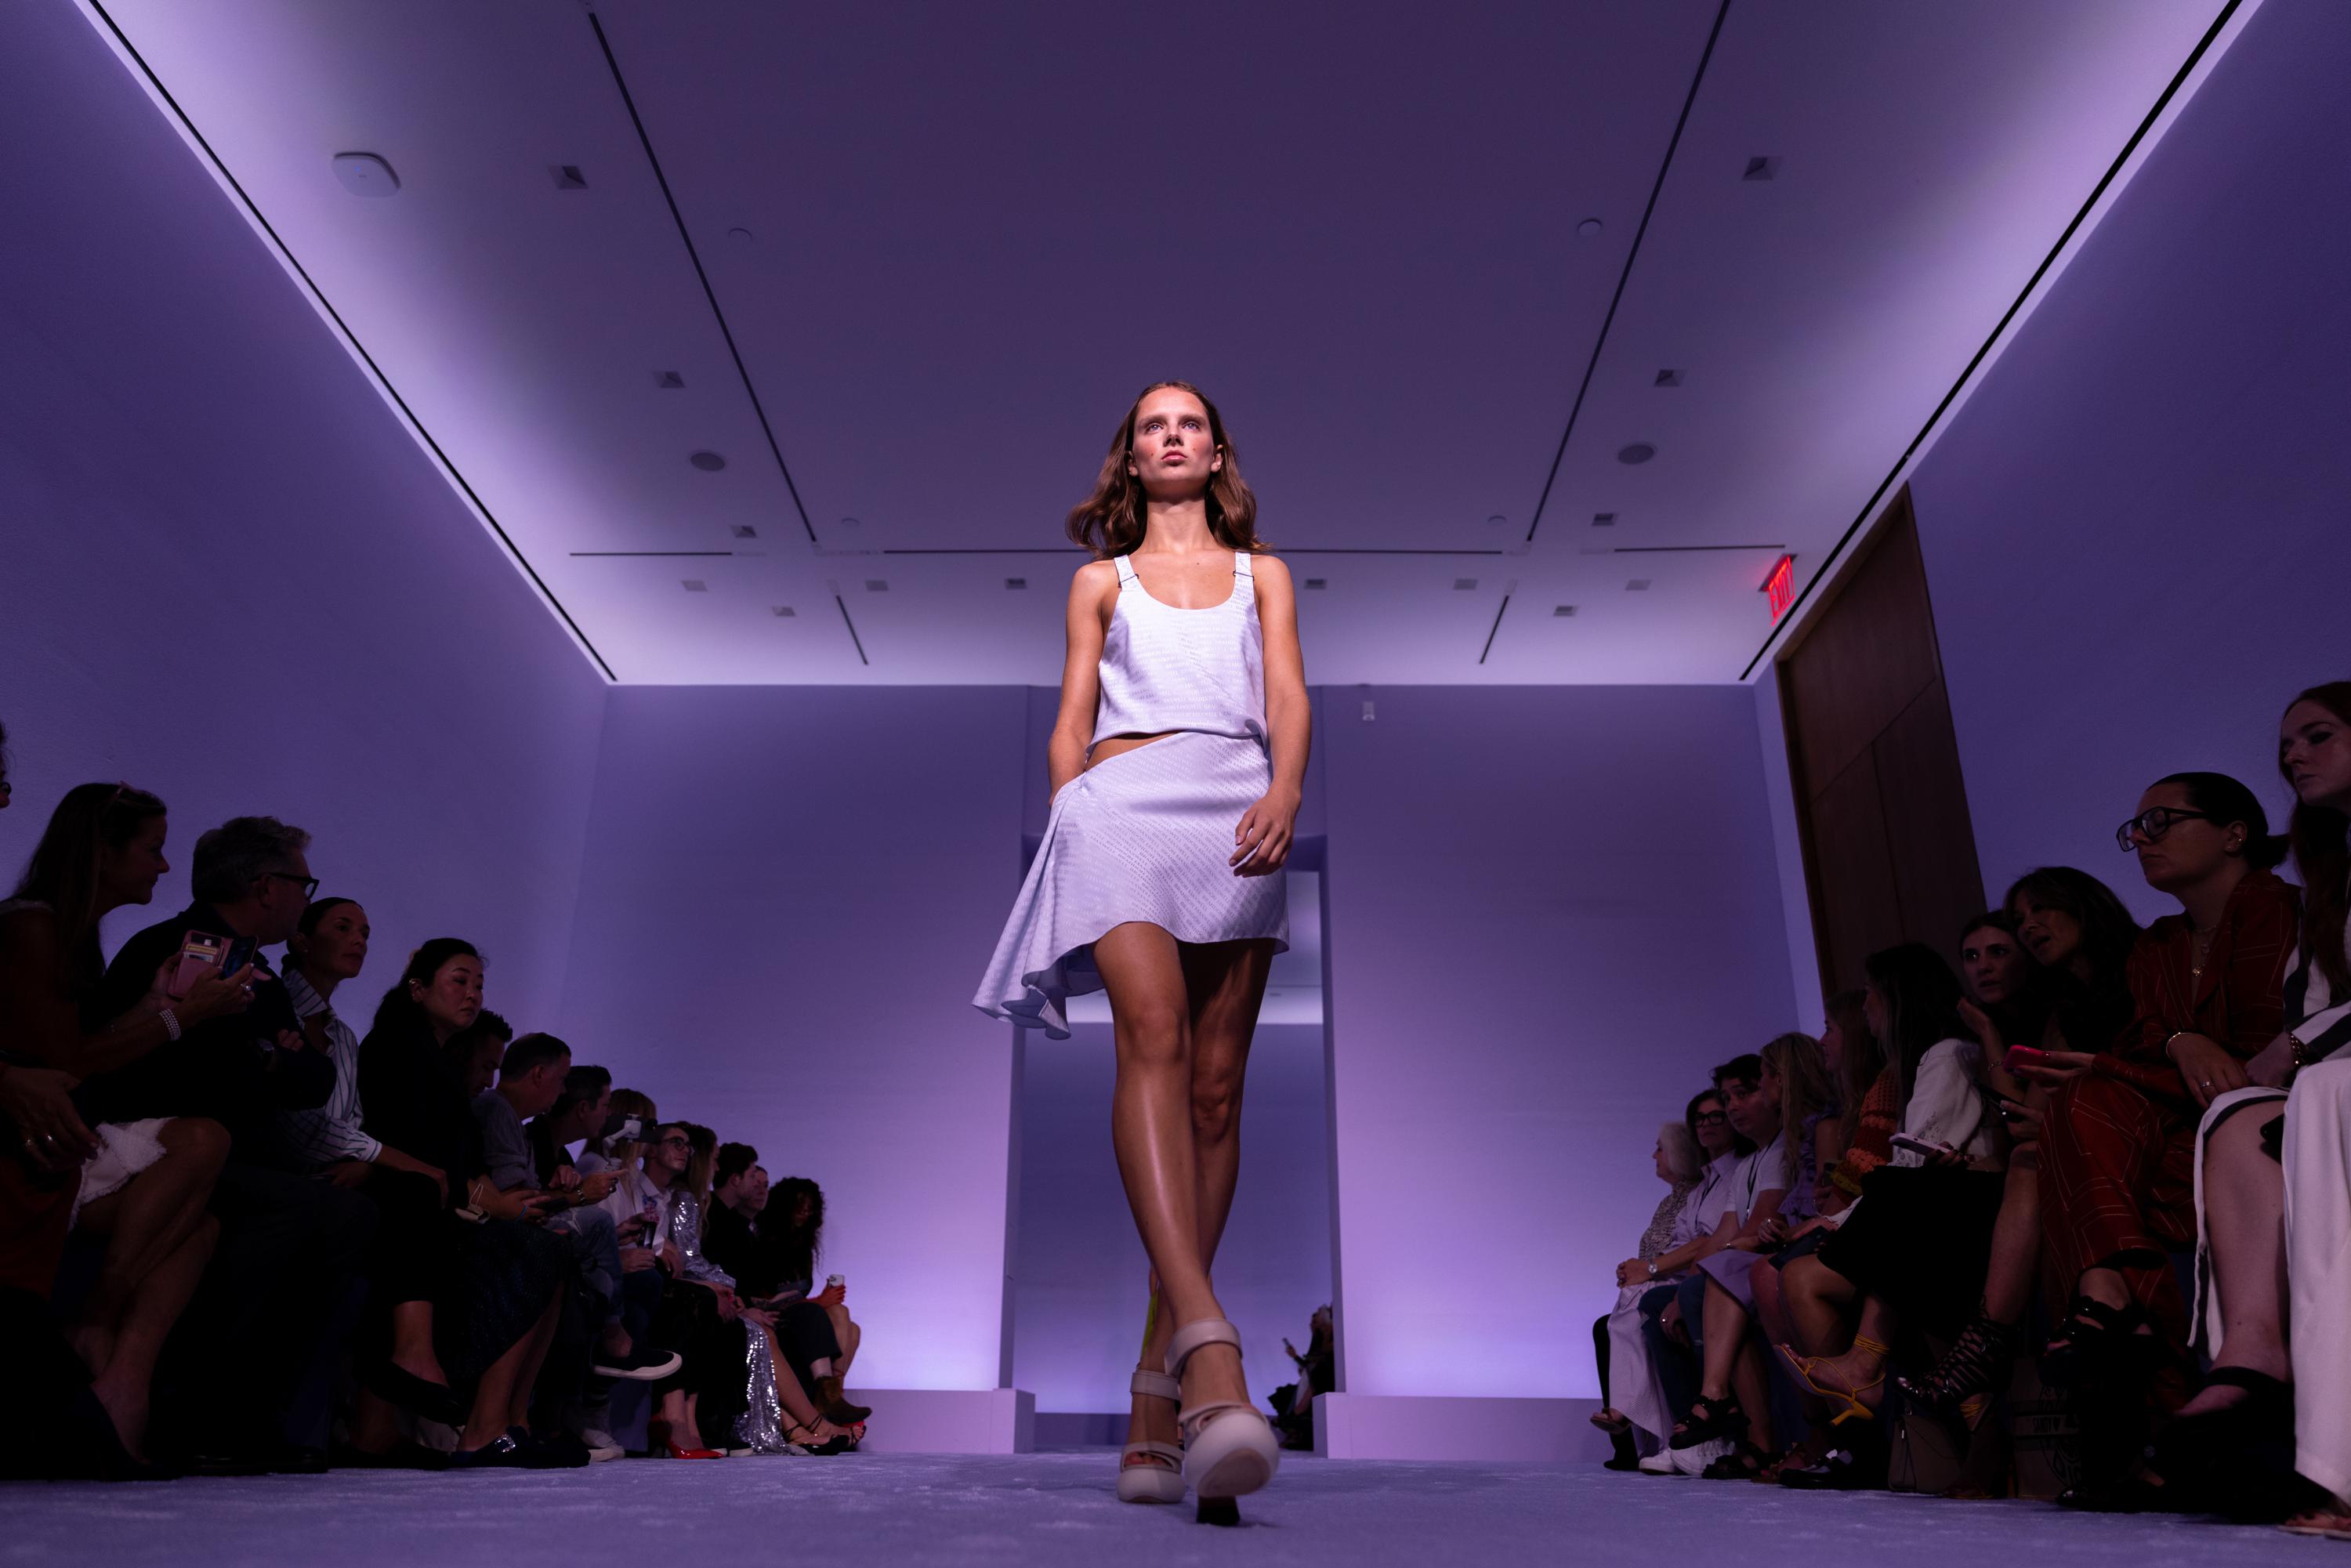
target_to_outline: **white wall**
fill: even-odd
[[[376,928],[375,956],[359,986],[372,999],[416,942],[448,931],[472,936],[489,956],[492,1002],[526,1025],[546,1019],[559,984],[604,686],[475,522],[463,510],[203,169],[71,5],[0,6],[9,91],[0,94],[0,719],[11,731],[16,805],[0,819],[0,868],[11,880],[63,790],[87,779],[129,779],[167,800],[174,867],[152,909],[120,911],[107,928],[112,940],[184,904],[188,855],[198,832],[235,813],[273,813],[310,830],[323,892],[361,898]]]
[[[1024,692],[1021,688],[614,688],[589,829],[562,1030],[579,1059],[610,1066],[622,1084],[652,1093],[664,1115],[698,1121],[758,1147],[770,1174],[813,1176],[828,1193],[827,1270],[844,1271],[866,1339],[856,1380],[872,1388],[984,1389],[998,1386],[1012,1088],[1011,1033],[969,1004],[1019,884]]]
[[[2351,369],[2351,211],[2339,173],[2351,120],[2341,69],[2351,55],[2351,7],[2302,0],[2263,5],[1923,465],[1912,490],[1985,882],[1993,897],[2021,871],[2048,861],[2077,864],[2107,880],[2146,917],[2171,907],[2144,886],[2110,837],[2149,781],[2177,769],[2222,769],[2254,786],[2280,821],[2290,800],[2274,769],[2275,723],[2294,691],[2351,674],[2344,607],[2351,570],[2351,438],[2345,435],[2345,377]]]
[[[1346,1386],[1352,1394],[1567,1397],[1595,1392],[1588,1325],[1614,1301],[1613,1265],[1629,1254],[1662,1191],[1648,1159],[1658,1122],[1677,1115],[1717,1062],[1756,1048],[1796,1017],[1751,693],[1726,688],[1396,688],[1349,692],[1324,731],[1340,1272]]]

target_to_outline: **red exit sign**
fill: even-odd
[[[1774,564],[1761,589],[1767,595],[1772,622],[1776,625],[1792,605],[1794,588],[1792,554],[1783,554]]]

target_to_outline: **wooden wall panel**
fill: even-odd
[[[1823,993],[1861,984],[1863,957],[1886,943],[1886,933],[1899,926],[1901,904],[1887,839],[1887,825],[1875,759],[1866,749],[1810,802],[1817,850],[1813,897],[1816,945],[1822,954]]]

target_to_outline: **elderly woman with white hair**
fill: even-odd
[[[1614,1452],[1606,1468],[1625,1470],[1636,1468],[1633,1420],[1617,1408],[1612,1389],[1648,1391],[1652,1381],[1641,1336],[1638,1305],[1642,1296],[1666,1278],[1652,1266],[1703,1232],[1682,1221],[1703,1204],[1693,1197],[1719,1186],[1721,1173],[1708,1163],[1708,1134],[1729,1151],[1731,1140],[1718,1097],[1710,1092],[1693,1099],[1683,1120],[1662,1124],[1653,1155],[1656,1175],[1670,1186],[1642,1234],[1635,1256],[1618,1266],[1619,1297],[1614,1310],[1593,1323],[1603,1406],[1591,1419],[1610,1435]],[[1625,1402],[1646,1407],[1657,1402],[1652,1397]],[[1714,1119],[1701,1124],[1701,1112],[1711,1105]]]

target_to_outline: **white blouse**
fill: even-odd
[[[1954,1038],[1937,1042],[1921,1059],[1904,1113],[1901,1130],[1910,1136],[1959,1150],[1971,1162],[1991,1161],[2001,1154],[2004,1129],[1991,1116],[1979,1082],[1984,1067],[1982,1047],[1975,1040]],[[1913,1150],[1894,1149],[1888,1163],[1897,1166],[1923,1166],[1926,1158]]]

